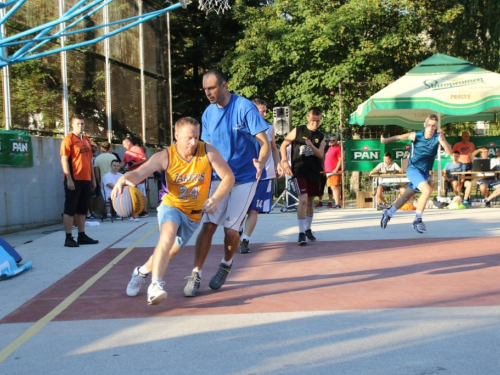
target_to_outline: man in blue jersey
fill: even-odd
[[[202,276],[202,268],[211,246],[213,235],[219,225],[224,226],[224,244],[225,252],[217,271],[215,275],[210,279],[209,287],[214,290],[219,289],[225,282],[227,276],[231,269],[234,254],[238,247],[240,241],[239,226],[247,212],[256,190],[258,180],[265,177],[265,165],[270,155],[271,149],[266,133],[268,126],[266,122],[259,113],[257,108],[251,101],[229,92],[225,75],[219,69],[211,69],[203,75],[203,88],[206,95],[211,104],[205,110],[202,117],[202,140],[216,148],[227,162],[234,174],[235,184],[230,193],[219,203],[218,210],[214,213],[204,215],[202,220],[203,224],[195,244],[195,252],[194,267],[184,290],[184,296],[192,297],[197,295]],[[220,178],[215,174],[213,178],[210,195],[218,186]]]
[[[429,114],[424,123],[424,131],[413,132],[388,138],[381,137],[382,144],[403,140],[412,140],[407,171],[407,177],[410,181],[403,195],[395,201],[390,209],[384,209],[381,221],[381,226],[384,230],[388,223],[393,216],[406,202],[410,198],[417,192],[422,192],[418,200],[415,219],[413,223],[413,228],[420,234],[426,233],[426,228],[422,220],[422,215],[426,204],[431,194],[432,188],[428,181],[429,173],[432,169],[433,163],[438,151],[439,144],[441,144],[447,155],[451,155],[452,149],[446,140],[442,129],[437,130],[438,122],[438,117],[434,114]]]

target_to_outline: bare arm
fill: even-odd
[[[72,179],[71,172],[70,174],[69,160],[68,156],[61,156],[61,163],[63,171],[63,173],[66,179],[67,183],[68,189],[73,190],[75,189],[74,182]]]
[[[290,166],[288,162],[287,153],[286,149],[290,145],[295,141],[296,137],[296,128],[294,128],[285,138],[280,148],[281,158],[281,162],[284,172],[288,175],[292,175],[291,167]]]
[[[439,135],[439,141],[444,150],[447,155],[451,155],[452,151],[452,148],[448,142],[447,142],[442,129],[437,130],[437,131]]]
[[[253,162],[257,171],[256,176],[257,179],[260,179],[262,172],[269,157],[271,153],[271,148],[269,140],[267,139],[266,132],[261,132],[255,135],[258,142],[261,146],[259,154],[258,159],[253,159]]]
[[[414,141],[415,139],[415,132],[411,132],[405,134],[393,136],[394,137],[384,138],[382,134],[381,137],[381,143],[384,144],[385,144],[402,140],[409,140]]]
[[[216,211],[220,202],[231,190],[234,185],[235,180],[234,175],[226,161],[222,157],[218,151],[212,146],[207,144],[207,154],[212,166],[216,173],[221,179],[221,181],[218,187],[212,196],[205,201],[203,206],[203,210],[208,213],[212,213]]]
[[[271,152],[273,159],[274,164],[274,168],[276,169],[278,174],[278,178],[281,178],[284,174],[282,166],[281,167],[280,156],[279,151],[276,144],[275,139],[275,132],[273,127],[272,130],[272,139],[270,143],[271,148]]]
[[[319,149],[315,147],[313,143],[308,139],[306,140],[305,141],[306,145],[310,147],[316,157],[322,159],[324,155],[325,142],[324,140],[320,143],[319,148]]]
[[[162,151],[155,154],[147,161],[137,169],[129,172],[120,177],[112,191],[111,196],[112,200],[116,195],[116,194],[122,191],[125,185],[130,186],[135,186],[139,183],[147,178],[151,173],[158,171],[166,170],[168,163],[168,154],[166,151]]]

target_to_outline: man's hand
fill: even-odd
[[[126,177],[125,176],[121,176],[115,185],[111,193],[111,200],[113,200],[117,195],[123,191],[123,187],[126,186],[136,186],[124,178]]]
[[[284,176],[285,172],[281,164],[282,163],[278,163],[276,167],[278,176],[278,178],[282,178]]]
[[[257,171],[256,175],[256,179],[259,180],[262,174],[263,168],[264,167],[262,162],[261,162],[257,159],[254,158],[253,161],[255,167]]]
[[[203,212],[210,214],[212,214],[216,212],[218,208],[218,206],[220,202],[219,200],[212,197],[210,198],[208,198],[203,205]]]
[[[314,145],[313,144],[309,139],[306,139],[305,142],[306,145],[310,147]]]
[[[386,140],[382,134],[380,140],[380,141],[382,144],[386,144]]]
[[[292,176],[293,176],[293,174],[290,166],[287,160],[282,160],[282,166],[285,174]]]
[[[67,186],[69,190],[75,190],[75,188],[74,181],[72,180],[67,180]]]

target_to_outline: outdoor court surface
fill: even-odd
[[[317,210],[313,227],[318,241],[303,247],[298,246],[295,214],[275,212],[261,216],[250,245],[252,253],[235,255],[234,265],[225,285],[218,291],[209,290],[208,283],[223,255],[222,230],[218,230],[204,268],[200,295],[192,299],[181,295],[193,262],[193,240],[170,264],[165,280],[169,298],[157,306],[148,306],[146,300],[147,281],[138,297],[126,297],[125,291],[132,269],[144,263],[152,252],[158,236],[155,216],[137,223],[115,222],[88,229],[88,233],[102,242],[98,245],[69,249],[62,247],[63,232],[57,231],[16,248],[26,260],[34,260],[34,270],[0,283],[0,293],[8,298],[0,313],[0,374],[20,374],[38,368],[37,373],[129,373],[140,371],[147,373],[254,374],[333,374],[500,374],[500,233],[499,208],[475,208],[461,211],[429,210],[423,216],[429,232],[422,236],[410,228],[414,213],[399,212],[384,231],[380,227],[380,212],[369,210]]]

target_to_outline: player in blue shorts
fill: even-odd
[[[429,114],[424,123],[424,131],[412,132],[387,138],[381,137],[382,144],[403,140],[412,140],[407,171],[407,177],[410,181],[403,195],[395,201],[390,209],[384,209],[381,221],[381,226],[384,230],[388,223],[395,213],[417,192],[422,192],[418,200],[415,219],[413,223],[413,228],[420,234],[426,233],[426,227],[422,220],[422,215],[426,204],[431,194],[432,188],[428,181],[429,173],[432,169],[433,163],[438,151],[439,144],[441,144],[447,155],[451,155],[452,149],[446,140],[442,129],[437,130],[438,122],[438,117],[434,114]]]

